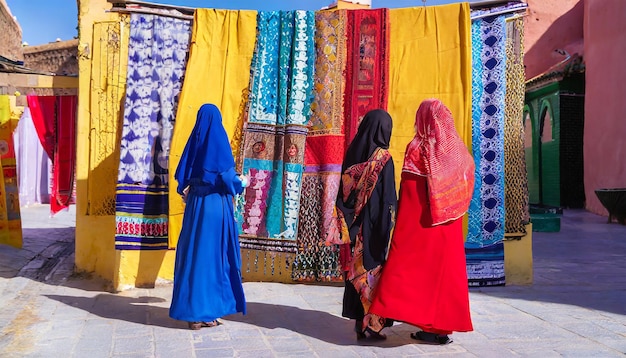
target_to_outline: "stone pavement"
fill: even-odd
[[[470,295],[474,332],[452,334],[454,343],[446,346],[416,345],[408,336],[415,328],[399,323],[386,330],[389,337],[386,341],[356,341],[351,322],[340,317],[342,288],[337,286],[248,282],[244,284],[248,302],[248,314],[224,317],[222,326],[190,332],[183,323],[167,317],[172,285],[162,285],[152,289],[135,289],[116,294],[108,293],[104,282],[71,274],[74,209],[49,219],[47,206],[23,208],[25,248],[20,250],[0,245],[0,356],[5,357],[256,357],[408,357],[430,355],[464,357],[623,357],[626,353],[626,226],[606,223],[606,218],[582,211],[565,211],[560,233],[534,233],[534,285],[472,289]]]

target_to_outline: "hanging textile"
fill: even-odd
[[[245,193],[245,203],[238,211],[240,230],[240,241],[242,249],[261,251],[269,251],[275,253],[294,253],[296,249],[296,240],[306,138],[313,92],[313,75],[315,60],[315,17],[312,11],[277,11],[273,12],[259,12],[257,21],[258,25],[257,45],[252,63],[252,72],[248,118],[244,133],[243,172],[250,177],[250,184]],[[274,273],[276,257],[281,266],[283,259],[273,254],[269,265]],[[246,269],[249,270],[250,258],[246,255]],[[253,260],[258,271],[258,257]]]
[[[175,247],[181,229],[184,206],[181,198],[176,192],[176,186],[173,176],[188,138],[195,124],[197,112],[202,104],[209,103],[215,104],[222,113],[224,127],[231,141],[231,146],[236,149],[239,143],[233,142],[236,128],[240,128],[240,123],[243,119],[250,77],[250,65],[254,50],[256,34],[256,11],[246,11],[203,9],[197,9],[195,13],[184,83],[181,92],[176,116],[177,120],[170,147],[169,168],[169,207],[168,235],[170,248]]]
[[[316,32],[315,43],[316,55],[314,85],[314,100],[311,106],[312,112],[306,142],[302,183],[297,241],[298,252],[293,263],[292,279],[296,281],[343,281],[342,273],[339,264],[339,247],[335,245],[326,245],[325,240],[329,227],[341,177],[341,167],[344,153],[345,137],[343,130],[343,96],[345,85],[344,71],[346,67],[347,51],[346,27],[347,23],[347,10],[316,12]]]
[[[125,96],[130,20],[130,15],[119,14],[119,18],[114,21],[94,22],[91,73],[90,72],[91,84],[89,95],[89,108],[91,133],[88,144],[89,158],[87,168],[78,168],[87,178],[87,215],[111,218],[111,232],[103,233],[103,237],[112,238],[115,233],[115,213],[116,187],[120,162],[120,136],[123,119],[123,108],[120,104],[124,102]]]
[[[505,236],[511,236],[520,237],[526,234],[525,224],[530,223],[528,184],[525,156],[523,117],[525,94],[525,73],[523,61],[524,53],[523,49],[524,37],[523,18],[506,22],[506,83],[504,140],[505,180],[506,184],[505,197],[506,216],[505,221]]]
[[[55,136],[56,96],[27,96],[28,105],[31,112],[31,116],[40,141],[49,158],[53,159],[55,140]]]
[[[465,245],[466,249],[483,249],[490,252],[488,256],[482,254],[482,250],[472,250],[467,252],[468,277],[471,286],[500,285],[505,284],[504,271],[504,255],[502,241],[504,237],[504,139],[506,71],[506,29],[504,16],[476,19],[472,24],[472,64],[473,68],[472,79],[473,100],[472,109],[472,150],[476,166],[476,178],[474,192],[468,215],[468,233]]]
[[[414,137],[415,114],[419,105],[424,99],[433,98],[439,99],[451,110],[457,131],[466,145],[471,146],[471,105],[472,101],[471,82],[471,48],[469,6],[466,2],[448,5],[394,9],[389,9],[390,27],[389,76],[389,112],[394,121],[390,151],[395,162],[397,187],[399,187],[401,167],[403,167],[404,151],[407,145]]]
[[[18,123],[17,128],[13,135],[14,139],[16,156],[16,165],[18,181],[19,196],[20,206],[26,206],[36,204],[49,203],[50,188],[50,175],[51,161],[43,148],[39,139],[33,123],[29,108],[26,106]]]
[[[168,160],[179,94],[182,86],[190,37],[191,21],[162,16],[142,14],[131,14],[127,78],[127,89],[124,110],[124,117],[120,149],[120,158],[116,196],[116,228],[115,243],[116,249],[142,249],[155,250],[168,248],[168,194],[169,187]]]
[[[55,132],[55,141],[53,165],[53,175],[52,192],[50,198],[51,212],[53,214],[68,208],[73,201],[75,178],[76,136],[76,124],[77,96],[57,96],[57,106]]]
[[[52,159],[52,187],[50,195],[50,210],[52,215],[67,209],[73,200],[74,186],[76,147],[75,139],[77,102],[77,96],[28,96],[27,99],[34,125],[46,154]]]
[[[347,32],[349,36],[347,43],[347,51],[348,57],[346,68],[345,103],[345,133],[346,137],[345,148],[349,145],[357,131],[360,121],[367,112],[374,109],[387,109],[387,105],[389,65],[389,31],[388,8],[370,10],[356,10],[348,12]]]
[[[0,100],[0,167],[2,170],[2,174],[0,178],[0,243],[10,245],[18,248],[22,248],[22,235],[21,218],[17,177],[15,152],[14,148],[13,133],[17,125],[19,118],[19,113],[15,113],[11,111],[11,103],[8,95],[1,95]]]

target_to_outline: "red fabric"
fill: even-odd
[[[374,294],[374,298],[369,312],[377,315],[412,324],[428,332],[448,334],[454,331],[473,331],[470,313],[468,288],[462,226],[462,220],[458,219],[442,225],[431,226],[432,219],[427,206],[426,178],[403,172],[401,181],[398,214],[388,257]]]
[[[433,224],[438,225],[463,216],[469,207],[474,188],[474,176],[475,166],[473,158],[455,128],[452,113],[442,102],[436,99],[427,99],[422,102],[416,114],[415,128],[416,132],[414,139],[409,143],[407,147],[402,171],[425,176],[428,182],[429,201]]]
[[[75,158],[76,151],[75,142],[76,133],[75,132],[76,122],[77,96],[58,96],[56,99],[57,104],[56,138],[53,163],[53,181],[51,197],[51,212],[54,214],[68,207],[72,199],[74,180]]]
[[[33,122],[40,141],[49,158],[53,159],[53,155],[55,143],[55,120],[56,98],[55,96],[27,96],[27,100]]]
[[[68,207],[73,202],[76,146],[76,122],[77,96],[28,96],[27,101],[38,136],[44,149],[52,161],[52,188],[50,196],[51,213],[54,214]]]
[[[336,135],[321,135],[317,136],[306,136],[305,157],[304,161],[305,165],[339,164],[342,163],[345,150],[344,149],[344,137]]]
[[[369,10],[354,10],[348,11],[348,34],[347,49],[348,59],[346,65],[346,82],[344,99],[345,123],[344,121],[345,147],[346,151],[349,144],[356,134],[361,120],[368,111],[375,109],[387,109],[388,85],[388,55],[389,51],[388,8]]]

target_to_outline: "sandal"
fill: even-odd
[[[216,319],[216,320],[211,321],[207,322],[201,322],[201,326],[204,327],[213,327],[221,325],[222,323]]]
[[[368,333],[370,338],[378,340],[386,340],[387,338],[387,336],[383,333],[374,331],[370,327],[366,327],[364,331]]]
[[[411,338],[418,341],[423,344],[440,345],[444,345],[449,344],[453,342],[447,335],[441,335],[433,333],[422,331],[418,331],[410,334]]]
[[[222,323],[216,319],[216,320],[211,321],[207,322],[188,322],[188,325],[191,330],[198,330],[202,328],[203,327],[213,327],[221,325]]]

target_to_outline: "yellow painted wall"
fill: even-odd
[[[509,285],[529,285],[533,283],[533,267],[532,244],[532,224],[530,223],[526,225],[526,230],[527,234],[518,240],[508,240],[504,241],[504,257],[506,284]]]
[[[76,177],[77,181],[76,194],[76,231],[75,264],[78,271],[93,272],[110,282],[115,282],[116,261],[117,261],[113,240],[114,218],[107,216],[98,216],[88,215],[88,178],[90,174],[91,163],[90,142],[91,123],[90,104],[92,54],[93,46],[92,42],[94,22],[106,20],[115,21],[120,15],[104,12],[110,7],[105,0],[78,0],[79,43],[79,97],[77,115],[77,138]]]

